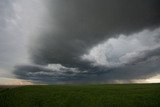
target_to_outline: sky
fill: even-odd
[[[160,82],[160,6],[160,0],[0,0],[0,84],[3,85],[52,84],[61,84],[80,83],[84,84],[89,83],[155,83]]]

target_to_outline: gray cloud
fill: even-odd
[[[27,65],[21,66],[17,66],[14,72],[17,76],[17,77],[22,79],[31,80],[35,82],[50,83],[93,83],[91,82],[98,83],[112,83],[116,80],[122,80],[130,82],[131,80],[142,79],[148,79],[148,78],[160,73],[159,68],[160,59],[160,55],[159,54],[156,56],[150,56],[146,61],[146,59],[137,63],[131,63],[126,66],[122,66],[114,68],[94,67],[85,71],[80,71],[76,68],[67,68],[65,66],[65,69],[62,67],[58,70],[47,68],[43,66],[32,66],[34,65],[26,66]],[[79,72],[74,72],[77,71]]]
[[[89,55],[84,55],[80,57],[82,58],[85,56],[85,60],[88,60],[89,65],[90,64],[88,68],[80,68],[79,66],[75,68],[73,67],[66,67],[60,64],[53,64],[49,63],[46,65],[34,65],[34,64],[27,66],[25,65],[21,66],[17,66],[14,72],[17,76],[19,78],[23,79],[32,80],[36,82],[53,83],[90,83],[94,82],[99,83],[113,83],[117,80],[128,82],[132,82],[132,80],[143,79],[147,79],[160,73],[159,62],[160,64],[160,45],[159,41],[160,31],[158,27],[157,29],[151,30],[144,30],[140,32],[132,34],[133,35],[126,36],[122,34],[115,38],[111,38],[101,44],[99,44],[90,50]]]
[[[160,24],[160,17],[159,13],[160,9],[158,4],[160,4],[158,0],[154,0],[150,1],[142,0],[141,1],[137,0],[132,1],[124,0],[121,1],[117,0],[83,0],[79,1],[75,0],[49,0],[45,2],[48,6],[48,11],[49,15],[46,22],[48,27],[46,30],[42,32],[41,36],[37,37],[35,44],[38,44],[38,46],[33,44],[30,50],[33,61],[38,64],[59,63],[68,67],[79,66],[82,68],[86,67],[86,63],[82,63],[79,57],[85,53],[91,48],[97,44],[113,36],[120,33],[127,34],[133,33],[147,28],[154,28]]]
[[[139,60],[147,58],[146,56],[145,58],[146,53],[155,50],[157,51],[160,46],[159,38],[160,36],[160,28],[156,28],[158,29],[150,30],[142,30],[144,31],[134,33],[130,35],[125,35],[121,34],[117,36],[119,37],[110,38],[102,43],[99,44],[91,49],[90,50],[87,54],[82,55],[81,59],[89,61],[91,62],[93,66],[99,66],[112,67],[121,66],[125,64],[133,62]]]
[[[160,39],[159,33],[160,19],[160,0],[131,0],[133,1],[125,0],[53,0],[33,0],[29,2],[22,0],[17,0],[16,2],[12,2],[1,0],[2,2],[0,9],[2,12],[0,19],[0,33],[1,31],[0,40],[2,45],[0,45],[0,60],[4,63],[10,62],[15,65],[14,72],[17,78],[36,81],[36,82],[53,83],[63,82],[64,83],[73,83],[77,82],[81,83],[94,82],[111,82],[115,80],[124,80],[129,81],[132,79],[145,79],[160,73],[159,63],[160,55],[159,43]],[[93,67],[93,63],[104,57],[101,55],[110,54],[111,53],[111,57],[110,62],[117,62],[116,58],[121,59],[122,65],[109,67],[99,64]],[[100,48],[103,50],[102,54],[96,54],[96,59],[94,60],[88,58],[88,56],[92,56],[90,53],[93,48],[99,53],[97,46],[101,46],[105,43],[113,38],[117,40],[117,43],[121,43],[124,47],[124,51],[120,45],[116,45],[119,51],[114,47],[115,43],[111,43],[108,47]],[[26,60],[26,56],[31,58],[30,64],[25,65],[21,64],[17,65],[18,62],[22,63],[22,60]],[[124,41],[119,41],[122,34],[125,38]],[[134,39],[138,39],[138,44],[134,44]],[[88,55],[85,61],[81,56]],[[6,3],[11,8],[5,9],[5,8]],[[12,46],[13,37],[15,41]],[[107,52],[110,47],[111,51]],[[116,50],[112,53],[112,49]],[[138,34],[141,36],[134,36]],[[27,45],[26,40],[29,41]],[[12,55],[12,58],[8,57]],[[132,41],[131,43],[127,41]],[[3,29],[7,29],[7,31]]]
[[[93,66],[89,69],[85,69],[85,71],[83,71],[77,68],[69,68],[65,67],[60,64],[50,64],[45,66],[43,65],[33,65],[35,64],[29,65],[21,65],[16,67],[14,72],[17,76],[17,77],[22,79],[31,80],[35,82],[51,83],[51,84],[56,83],[115,83],[117,79],[119,81],[132,82],[132,80],[145,79],[147,79],[158,74],[160,74],[160,70],[159,66],[160,60],[160,48],[155,48],[157,49],[154,49],[146,51],[142,51],[142,55],[135,57],[135,59],[123,65],[115,67],[95,66]]]
[[[37,35],[38,28],[40,27],[44,8],[41,4],[42,1],[40,0],[36,2],[36,0],[31,0],[33,1],[28,2],[25,0],[0,0],[0,68],[7,69],[5,70],[9,71],[13,68],[12,67],[19,63],[27,63],[29,62],[28,45],[30,41],[31,43],[31,39]],[[38,7],[41,6],[41,8]]]

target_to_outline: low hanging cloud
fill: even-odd
[[[104,42],[99,44],[96,46],[90,49],[89,53],[81,56],[79,56],[80,60],[84,60],[84,62],[88,62],[90,65],[88,69],[82,70],[77,67],[76,68],[66,67],[60,64],[37,65],[32,64],[27,66],[25,65],[21,66],[17,66],[15,72],[18,78],[37,81],[47,83],[89,83],[93,82],[108,83],[114,83],[119,81],[128,82],[133,82],[137,80],[135,79],[146,79],[150,77],[154,76],[160,73],[159,65],[160,61],[160,28],[156,28],[158,29],[150,30],[144,30],[140,32],[125,36],[125,35],[121,34],[115,38],[111,38]]]
[[[58,83],[62,82],[65,83],[69,82],[69,81],[73,83],[73,80],[77,80],[77,78],[79,75],[79,74],[87,72],[88,71],[81,71],[77,68],[68,68],[64,66],[63,66],[60,64],[51,64],[44,66],[40,65],[36,65],[32,64],[34,65],[22,65],[14,67],[16,68],[14,72],[17,76],[17,77],[21,79],[32,80],[33,82],[48,83]]]

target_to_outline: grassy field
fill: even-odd
[[[107,84],[109,85],[55,85],[33,86],[11,87],[4,87],[0,88],[0,107],[160,107],[160,84],[135,84],[111,85]]]

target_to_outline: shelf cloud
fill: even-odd
[[[82,64],[83,62],[81,61],[87,62],[88,67],[82,68],[81,67],[83,66],[71,67],[66,67],[60,64],[56,64],[40,65],[19,66],[16,67],[15,73],[19,78],[24,79],[29,79],[36,80],[47,83],[55,83],[59,82],[68,83],[72,83],[79,82],[77,83],[100,82],[113,83],[119,81],[130,82],[134,82],[131,80],[142,79],[146,79],[153,76],[157,75],[160,73],[159,69],[160,57],[160,43],[159,39],[160,35],[160,31],[158,27],[157,29],[151,30],[143,30],[143,31],[126,36],[122,34],[121,34],[117,37],[111,38],[104,42],[96,45],[95,47],[91,48],[88,54],[85,54],[79,57],[79,61],[80,59]]]
[[[160,69],[159,65],[160,59],[160,0],[131,0],[133,1],[125,0],[32,0],[28,1],[24,0],[17,0],[13,1],[9,0],[1,0],[0,5],[0,69],[6,70],[8,72],[14,77],[32,81],[36,83],[45,83],[49,84],[56,83],[113,83],[117,81],[133,82],[142,79],[148,79],[160,74]]]

